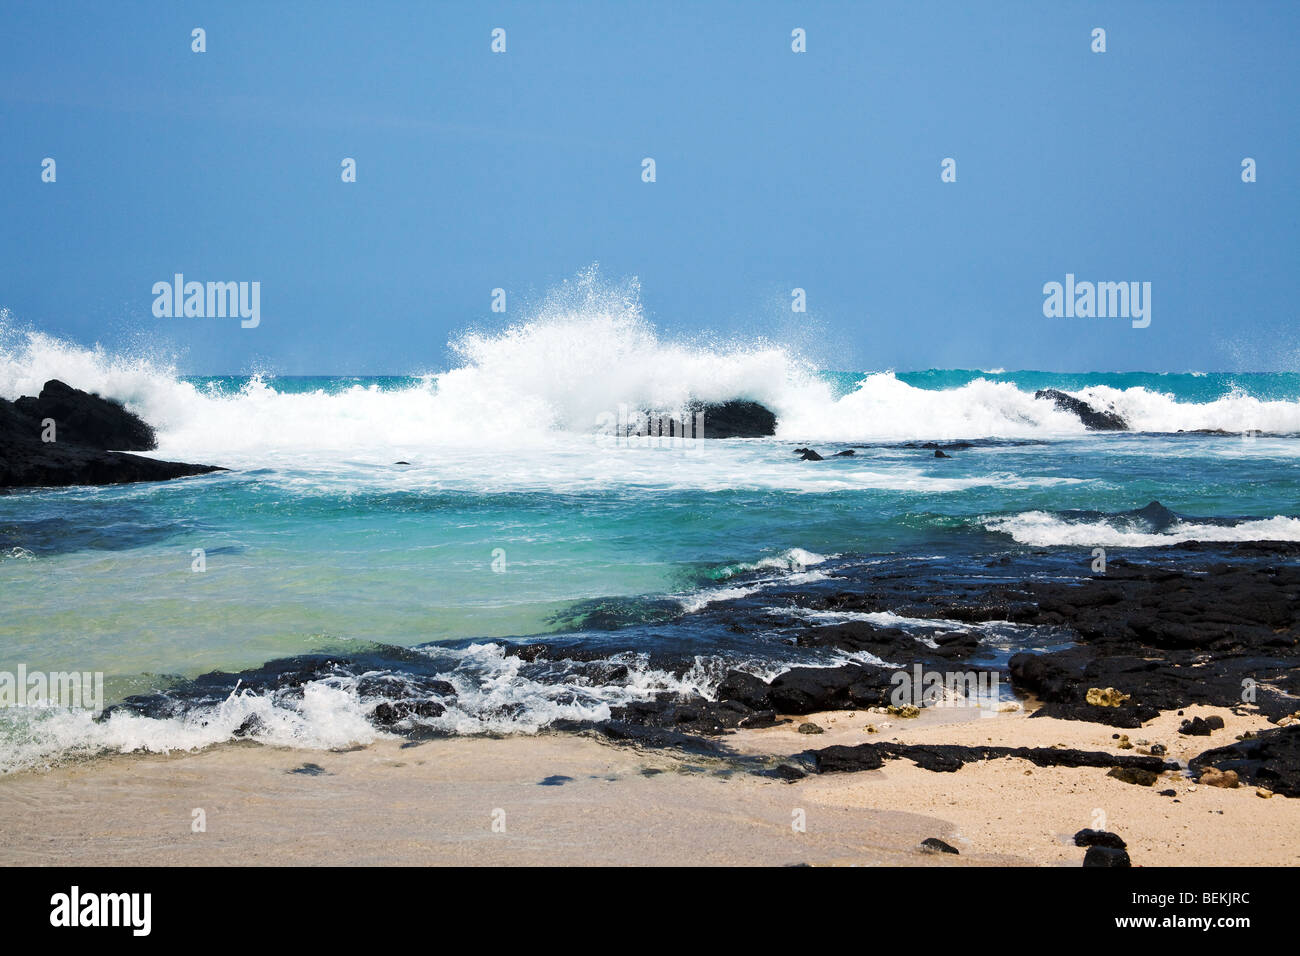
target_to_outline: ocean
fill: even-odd
[[[1300,374],[1094,373],[989,370],[825,371],[777,344],[669,340],[634,311],[592,305],[457,339],[450,370],[391,377],[189,376],[156,358],[114,354],[35,333],[6,333],[0,353],[0,397],[35,394],[50,377],[119,400],[158,429],[157,458],[223,465],[229,472],[163,483],[18,491],[0,496],[0,670],[103,672],[107,712],[41,707],[0,709],[0,772],[36,767],[98,752],[190,749],[241,738],[304,749],[346,747],[386,735],[535,733],[559,722],[601,720],[615,706],[670,690],[708,695],[730,667],[769,677],[796,663],[838,663],[853,655],[792,645],[790,623],[811,614],[806,596],[854,588],[900,568],[923,589],[1002,572],[1062,579],[1087,576],[1102,548],[1107,560],[1188,542],[1300,541]],[[775,437],[755,439],[623,439],[598,430],[603,416],[735,399],[761,402],[779,418]],[[991,662],[1024,648],[1057,647],[1069,637],[997,621],[974,625],[910,618],[903,607],[871,613],[927,637],[966,627],[977,631]],[[1126,419],[1128,432],[1093,432],[1034,391],[1055,387]],[[542,658],[510,649],[542,640],[552,649]],[[794,449],[808,446],[827,460],[803,461]]]

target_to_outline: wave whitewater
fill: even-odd
[[[290,380],[258,375],[236,380],[186,379],[169,361],[146,355],[118,355],[17,328],[0,313],[0,397],[36,394],[51,377],[118,400],[157,427],[162,457],[238,464],[269,449],[322,461],[348,457],[391,461],[394,448],[405,453],[456,446],[499,448],[551,442],[558,433],[589,437],[600,419],[623,408],[681,412],[692,402],[757,401],[778,415],[778,440],[817,441],[1070,437],[1085,434],[1079,419],[996,370],[951,387],[921,387],[890,371],[825,374],[795,350],[767,341],[678,340],[660,334],[642,313],[637,282],[607,283],[593,269],[556,289],[531,316],[501,331],[466,331],[450,344],[454,368],[387,381],[332,380],[329,386],[299,391]],[[1086,384],[1061,390],[1124,417],[1134,432],[1219,431],[1300,434],[1300,394],[1265,399],[1234,387],[1210,401],[1189,400],[1174,390]]]
[[[1034,547],[1070,546],[1077,547],[1121,547],[1138,548],[1161,547],[1189,542],[1231,543],[1270,541],[1300,542],[1300,518],[1278,515],[1268,518],[1199,518],[1178,514],[1153,501],[1144,508],[1110,515],[1094,512],[1069,512],[1053,513],[1037,510],[987,519],[983,524],[987,530],[1007,534],[1018,543]]]

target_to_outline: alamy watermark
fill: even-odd
[[[674,415],[632,410],[627,404],[620,404],[616,412],[603,412],[595,417],[598,434],[604,442],[611,442],[618,447],[696,449],[699,445],[693,440],[704,438],[705,411],[701,410]]]
[[[152,310],[156,318],[214,318],[241,317],[241,327],[249,329],[258,327],[260,323],[260,281],[212,282],[185,281],[183,273],[176,273],[171,282],[159,281],[153,284],[152,293],[155,297]]]
[[[0,707],[54,707],[68,709],[86,709],[98,716],[104,709],[104,672],[56,672],[28,671],[26,664],[19,664],[16,672],[0,671]]]
[[[999,674],[995,671],[939,672],[926,670],[918,663],[910,670],[896,670],[890,678],[894,688],[890,695],[891,704],[899,708],[911,705],[918,708],[931,707],[966,707],[979,708],[982,716],[996,716],[999,703]]]
[[[1041,288],[1045,297],[1042,309],[1046,318],[1132,318],[1132,328],[1147,328],[1151,321],[1151,282],[1076,281],[1074,273],[1067,273],[1064,284],[1050,280]]]
[[[74,884],[67,893],[56,893],[50,899],[51,911],[49,921],[51,926],[57,928],[128,928],[136,938],[150,936],[151,926],[152,894],[147,892],[100,893],[84,892]]]

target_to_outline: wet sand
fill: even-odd
[[[118,755],[0,778],[0,864],[170,865],[223,864],[441,865],[442,864],[1080,865],[1084,852],[1070,838],[1085,826],[1112,830],[1126,839],[1134,865],[1300,865],[1300,800],[1261,799],[1252,786],[1229,790],[1197,785],[1181,774],[1167,773],[1151,788],[1124,783],[1095,768],[1040,768],[1017,758],[971,763],[955,773],[927,772],[901,759],[869,772],[820,775],[789,783],[747,773],[728,760],[613,745],[593,736],[543,734],[535,737],[438,739],[412,745],[391,739],[350,751],[293,751],[246,743],[172,755]],[[981,719],[968,711],[935,709],[912,721],[864,711],[812,715],[772,729],[739,731],[722,740],[740,755],[781,755],[834,744],[872,741],[1074,747],[1122,753],[1107,726],[1014,714]],[[1129,737],[1167,745],[1170,759],[1184,759],[1269,724],[1219,708],[1195,707],[1186,716],[1220,714],[1228,725],[1211,738],[1179,736],[1177,714],[1165,713]],[[918,844],[935,836],[961,849],[959,856],[921,852]],[[824,734],[800,734],[796,727],[807,720],[827,729]],[[206,832],[194,832],[195,809],[203,810]]]

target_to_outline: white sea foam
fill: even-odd
[[[796,547],[784,551],[776,555],[760,559],[753,562],[744,562],[721,569],[717,576],[721,579],[729,578],[745,572],[762,570],[800,571],[824,563],[828,557]]]
[[[1072,393],[1095,407],[1113,410],[1128,422],[1131,430],[1142,432],[1169,432],[1201,430],[1220,430],[1237,434],[1252,430],[1287,434],[1300,433],[1300,403],[1293,401],[1266,401],[1247,395],[1239,390],[1209,403],[1180,402],[1169,394],[1137,387],[1120,390],[1107,386],[1091,386]]]
[[[1300,541],[1300,519],[1278,515],[1272,518],[1248,520],[1226,525],[1181,521],[1160,532],[1145,530],[1123,520],[1072,521],[1043,511],[1031,511],[985,520],[985,527],[992,531],[1008,534],[1018,543],[1036,547],[1061,546],[1095,547],[1157,547],[1188,541],[1225,542],[1268,541]]]
[[[196,750],[236,738],[236,732],[252,719],[258,728],[252,738],[269,745],[321,750],[369,742],[382,735],[368,722],[353,679],[311,682],[304,686],[302,695],[291,703],[276,697],[239,690],[216,706],[198,707],[176,717],[154,718],[118,710],[97,721],[89,711],[57,708],[7,708],[0,715],[0,773],[44,767],[61,758],[105,752],[140,752],[161,753]]]
[[[774,575],[756,578],[742,585],[705,587],[677,597],[686,613],[694,613],[712,604],[741,598],[760,592],[777,584],[788,586],[812,583],[825,579],[827,575],[814,567],[826,561],[826,557],[800,548],[791,548],[779,554],[752,562],[742,563],[724,568],[717,575],[720,580],[727,580],[739,574],[774,570]]]
[[[68,758],[110,752],[162,753],[197,750],[239,738],[267,745],[308,750],[325,750],[367,743],[389,735],[373,726],[367,716],[382,699],[401,701],[410,681],[394,674],[391,697],[361,697],[357,677],[336,677],[308,682],[297,692],[262,694],[238,690],[215,705],[193,705],[181,716],[158,718],[117,710],[97,722],[89,711],[54,708],[8,708],[0,713],[0,774],[48,767]],[[734,660],[700,655],[682,675],[649,666],[647,654],[628,652],[610,659],[627,667],[627,676],[614,683],[593,683],[580,677],[542,681],[524,675],[524,662],[497,643],[482,643],[459,650],[436,648],[429,652],[450,662],[445,678],[456,690],[440,716],[411,718],[427,729],[459,734],[534,733],[560,719],[601,721],[610,717],[612,707],[649,699],[666,692],[715,698],[716,687],[728,670],[741,669],[768,681],[788,666],[772,660]]]
[[[737,599],[756,593],[761,590],[761,584],[743,587],[717,588],[703,590],[679,597],[683,610],[689,613],[694,613],[712,604]]]

